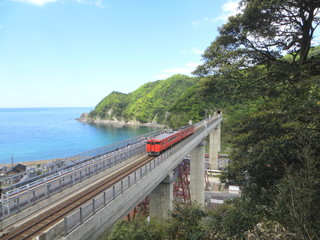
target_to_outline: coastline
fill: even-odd
[[[130,126],[135,127],[133,126],[140,127],[150,127],[161,128],[165,128],[165,125],[160,124],[156,123],[141,123],[137,121],[128,121],[130,122],[114,120],[98,119],[92,119],[87,117],[86,118],[87,114],[82,114],[81,117],[76,119],[78,121],[84,123],[99,125],[111,125],[115,127],[123,127]]]
[[[29,161],[21,162],[17,162],[13,163],[13,167],[14,166],[18,164],[21,164],[27,166],[34,166],[41,165],[51,162],[59,160],[64,160],[60,158],[58,158],[56,159],[40,160]],[[11,163],[6,163],[8,164],[0,164],[0,167],[12,167]]]

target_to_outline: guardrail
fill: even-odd
[[[51,175],[15,189],[9,191],[4,195],[0,204],[0,220],[4,219],[55,194],[60,192],[65,189],[84,180],[117,164],[146,150],[143,142],[135,146],[132,145],[104,155],[92,160],[84,162],[73,167]]]
[[[181,156],[181,154],[190,152],[194,148],[202,141],[204,137],[211,131],[223,120],[218,118],[212,118],[201,122],[197,127],[204,126],[200,130],[183,141],[165,152],[140,168],[127,176],[96,197],[86,203],[78,209],[68,215],[64,218],[65,236],[81,225],[81,224],[110,203],[139,181],[143,179],[143,177],[150,173],[158,167],[163,163],[170,157],[176,154]],[[213,121],[217,119],[219,121]]]
[[[42,176],[42,178],[34,179],[33,181],[10,190],[7,190],[6,194],[2,196],[0,204],[0,220],[4,219],[55,194],[60,192],[65,189],[74,185],[125,160],[144,151],[145,151],[145,139],[156,135],[163,130],[159,130],[138,137],[100,148],[78,155],[81,156],[87,156],[99,154],[98,157],[80,162],[68,168],[65,168],[61,171]],[[206,127],[208,120],[204,120],[194,125],[198,128],[202,125]],[[190,141],[199,134],[196,133],[183,142]],[[168,155],[176,146],[159,157]],[[107,151],[111,149],[119,149],[115,151]],[[116,146],[122,146],[122,148],[113,148]]]
[[[98,148],[78,154],[70,157],[58,160],[65,161],[72,161],[76,163],[51,171],[38,176],[19,183],[17,183],[3,189],[3,193],[20,187],[21,186],[31,183],[55,174],[57,173],[76,166],[99,156],[109,153],[113,151],[139,142],[151,137],[158,135],[163,130],[161,129],[155,131],[138,136],[133,138],[118,142]],[[21,173],[13,176],[14,179],[19,180],[25,175],[25,173]],[[1,179],[0,182],[8,179]],[[11,177],[7,177],[10,179]]]
[[[147,174],[162,163],[160,162],[165,160],[164,156],[158,157],[142,167],[137,170],[110,188],[91,200],[69,215],[65,217],[64,223],[65,225],[65,233],[67,234],[83,223],[87,219],[92,216],[98,211],[112,201],[121,194],[128,189]]]

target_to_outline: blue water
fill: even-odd
[[[37,160],[42,160],[68,157],[90,150],[133,137],[155,130],[154,128],[140,127],[129,127],[117,128],[110,126],[99,126],[81,123],[74,119],[79,117],[84,112],[89,112],[93,108],[22,108],[20,109],[17,108],[13,109],[0,109],[0,164],[11,163],[11,157],[14,163]]]

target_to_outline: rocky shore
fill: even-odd
[[[88,117],[88,113],[83,113],[77,120],[83,123],[93,124],[96,125],[111,125],[115,127],[135,126],[139,127],[142,126],[159,128],[163,128],[166,126],[161,124],[155,123],[141,123],[137,121],[132,120],[127,122],[122,120],[115,119],[111,120],[101,119],[100,118],[94,119]]]

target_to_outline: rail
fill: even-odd
[[[215,118],[207,119],[198,124],[197,127],[199,130],[197,132],[178,144],[165,152],[140,168],[127,176],[96,197],[89,201],[78,209],[65,217],[64,220],[65,235],[67,235],[100,210],[106,206],[114,200],[139,181],[143,179],[143,177],[150,173],[159,166],[172,156],[176,155],[180,155],[183,153],[188,153],[192,149],[196,147],[203,139],[206,136],[223,120],[219,117]]]
[[[137,146],[132,145],[118,150],[114,152],[103,155],[98,158],[84,162],[73,167],[51,175],[45,178],[40,179],[31,183],[9,191],[2,197],[2,201],[0,204],[0,221],[10,216],[19,212],[24,209],[37,203],[61,191],[78,183],[123,161],[140,153],[145,150],[145,145],[143,142],[136,145]]]
[[[76,166],[97,157],[111,152],[124,147],[137,143],[146,139],[147,138],[153,137],[159,134],[163,130],[161,129],[148,133],[144,134],[133,138],[118,142],[98,148],[88,151],[66,158],[59,160],[64,161],[73,161],[74,164],[51,171],[25,181],[17,183],[3,189],[3,194],[9,191],[39,180],[55,174],[57,173]],[[4,183],[11,179],[15,179],[19,180],[28,173],[21,173],[16,175],[8,177],[9,178],[0,179],[0,182]]]
[[[142,135],[135,138],[124,141],[76,155],[80,158],[86,156],[87,160],[81,160],[76,164],[68,168],[64,168],[59,171],[43,176],[18,187],[12,189],[8,189],[2,197],[0,204],[0,221],[27,208],[61,191],[74,185],[127,159],[144,151],[145,151],[145,145],[144,143],[147,138],[152,137],[160,133],[163,130],[159,130],[154,132]],[[207,122],[215,119],[210,118],[194,124],[196,128],[207,127]],[[199,133],[196,133],[183,142],[189,141]],[[110,149],[118,149],[115,151],[110,151]],[[164,153],[168,154],[171,150]]]

